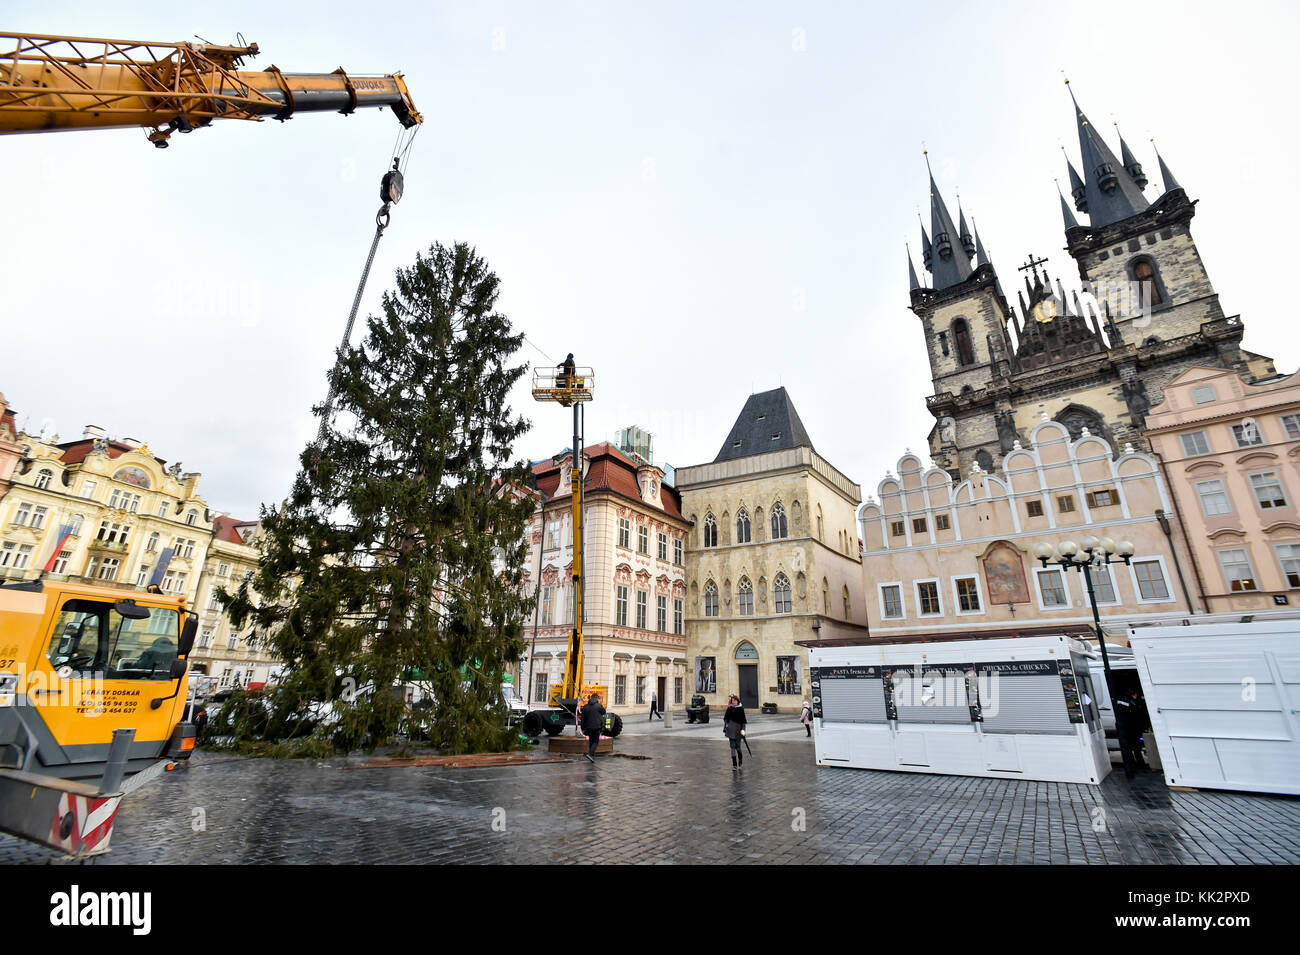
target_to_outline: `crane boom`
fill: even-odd
[[[190,132],[217,119],[261,120],[269,116],[284,121],[301,112],[333,111],[348,114],[359,108],[389,106],[408,129],[422,122],[401,75],[352,76],[340,68],[331,73],[286,73],[273,66],[263,71],[240,71],[242,59],[258,55],[258,45],[234,46],[182,43],[162,43],[0,32],[0,134],[94,128],[148,127],[153,144],[164,147],[172,131]]]

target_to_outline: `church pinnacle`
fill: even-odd
[[[966,253],[963,232],[954,223],[938,190],[929,162],[927,150],[926,155],[927,171],[929,175],[931,206],[931,238],[933,254],[929,267],[934,279],[934,288],[938,290],[958,284],[971,276],[970,253]]]
[[[1083,172],[1082,182],[1084,199],[1091,226],[1097,228],[1122,220],[1148,208],[1149,204],[1142,194],[1138,179],[1145,183],[1141,168],[1121,141],[1121,149],[1126,161],[1122,162],[1115,156],[1103,138],[1080,108],[1071,87],[1069,91],[1076,115]],[[1076,208],[1085,212],[1085,206],[1079,204],[1079,194],[1076,188],[1079,176],[1070,165],[1072,187],[1076,200]]]

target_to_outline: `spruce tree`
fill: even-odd
[[[312,699],[335,701],[328,731],[347,748],[390,741],[411,714],[392,689],[401,682],[416,682],[432,693],[433,705],[421,721],[433,744],[452,754],[506,748],[512,736],[500,705],[500,677],[522,654],[522,627],[532,599],[522,591],[526,523],[534,507],[522,490],[529,474],[525,462],[511,460],[513,443],[529,426],[508,407],[508,393],[528,367],[509,363],[524,339],[495,308],[500,281],[471,247],[434,245],[409,268],[397,271],[394,290],[384,294],[381,315],[369,317],[363,344],[342,350],[335,371],[337,415],[320,443],[307,446],[290,497],[278,508],[264,508],[262,553],[258,573],[228,599],[237,625],[254,618],[287,668],[281,695],[291,708]]]

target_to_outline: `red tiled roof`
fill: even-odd
[[[220,516],[213,519],[216,540],[238,544],[244,543],[238,531],[241,527],[255,526],[257,522],[253,521],[244,521],[230,517]]]
[[[92,439],[83,439],[74,442],[58,445],[65,450],[60,461],[69,465],[81,463],[91,453],[94,443]],[[107,444],[109,458],[117,458],[124,454],[138,449],[131,446],[109,440]],[[166,461],[154,455],[150,455],[161,465],[165,465]]]
[[[585,447],[584,452],[590,460],[585,488],[586,493],[609,491],[651,507],[642,498],[637,480],[637,464],[608,441]],[[549,501],[555,498],[568,496],[567,480],[553,459],[536,463],[532,469],[539,488]],[[660,493],[664,513],[682,519],[680,497],[676,489],[661,483]]]

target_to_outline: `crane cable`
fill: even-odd
[[[336,354],[336,361],[330,373],[327,397],[323,408],[315,446],[318,455],[333,415],[334,403],[337,395],[341,364],[350,340],[355,320],[377,249],[379,241],[390,222],[392,203],[400,200],[402,184],[402,169],[408,163],[415,136],[421,127],[417,126],[413,130],[400,132],[393,148],[394,157],[391,170],[385,174],[381,188],[381,196],[385,201],[376,214],[376,229],[354,297],[341,342]],[[392,196],[389,186],[395,172],[398,193]],[[402,148],[402,139],[405,134],[407,143]]]

